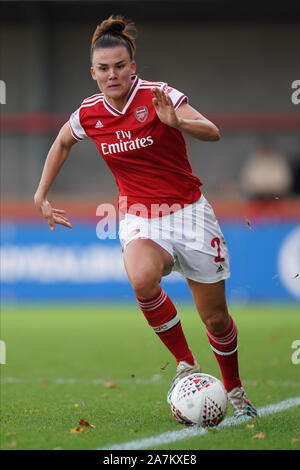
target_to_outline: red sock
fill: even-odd
[[[141,299],[137,298],[138,304],[145,316],[149,324],[164,344],[175,357],[177,364],[183,360],[193,365],[194,361],[192,353],[189,348],[182,329],[180,320],[175,307],[169,297],[160,287],[159,292],[153,297],[149,299]]]
[[[220,334],[213,334],[207,330],[207,335],[212,349],[218,362],[222,375],[224,386],[227,392],[231,391],[234,387],[241,387],[242,385],[239,375],[237,344],[237,327],[230,316],[230,325],[224,333]]]

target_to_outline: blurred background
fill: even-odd
[[[117,189],[114,180],[92,141],[85,141],[75,146],[51,189],[49,199],[54,206],[65,209],[73,225],[71,230],[59,226],[52,233],[33,206],[33,196],[38,184],[47,153],[61,126],[85,98],[98,92],[90,73],[89,51],[91,38],[96,25],[111,14],[122,14],[135,22],[138,29],[136,62],[138,75],[147,80],[164,81],[188,95],[190,104],[215,123],[221,131],[221,141],[211,143],[186,139],[193,172],[201,179],[203,193],[213,205],[229,247],[232,275],[227,284],[229,301],[247,302],[262,301],[300,301],[300,21],[299,4],[252,1],[247,5],[231,1],[204,0],[194,1],[112,1],[0,2],[0,17],[1,69],[0,73],[1,123],[1,299],[3,304],[30,301],[62,301],[135,300],[123,268],[122,253],[117,237],[103,240],[97,236],[98,217],[95,210],[101,203],[116,203]],[[161,283],[177,302],[192,300],[185,281],[180,275],[172,274]]]

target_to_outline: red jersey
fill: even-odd
[[[201,182],[193,173],[188,159],[184,137],[181,132],[161,122],[157,115],[152,102],[153,96],[151,89],[156,87],[164,90],[170,97],[176,110],[187,98],[184,94],[162,82],[149,82],[134,76],[125,107],[120,111],[112,106],[106,99],[103,93],[94,95],[84,100],[81,105],[71,116],[69,121],[72,134],[75,139],[80,140],[90,137],[95,143],[101,155],[114,175],[119,190],[118,203],[120,211],[131,212],[144,217],[154,217],[170,212],[167,208],[175,204],[177,209],[194,202],[200,198],[201,194],[200,190]],[[137,213],[137,205],[145,209]],[[159,213],[154,209],[161,205]]]

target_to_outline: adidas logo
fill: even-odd
[[[95,128],[99,128],[103,127],[103,125],[101,121],[99,120],[98,120],[95,126]]]
[[[224,270],[223,266],[221,265],[220,264],[216,272],[218,273]]]

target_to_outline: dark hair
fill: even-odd
[[[111,15],[109,18],[101,22],[97,27],[93,35],[91,45],[91,60],[93,55],[94,50],[100,48],[105,48],[121,46],[125,46],[132,61],[136,50],[135,40],[136,30],[134,23],[126,19],[122,16],[115,16]]]

